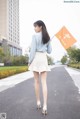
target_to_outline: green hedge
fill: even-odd
[[[71,66],[69,67],[80,69],[80,63],[76,63],[78,64],[68,64],[68,66]]]
[[[24,72],[28,71],[28,66],[24,67],[20,67],[12,68],[10,70],[10,68],[6,70],[7,69],[1,70],[0,71],[0,79],[5,78],[12,75]]]

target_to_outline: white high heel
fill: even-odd
[[[39,102],[37,102],[37,109],[41,109],[41,103]]]
[[[43,107],[42,112],[43,115],[47,115],[47,107]]]

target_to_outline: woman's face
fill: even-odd
[[[36,25],[34,28],[35,32],[39,32],[42,31],[42,26],[40,26]]]

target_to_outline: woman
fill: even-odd
[[[40,109],[41,107],[39,87],[39,74],[41,75],[41,79],[43,94],[43,99],[44,101],[42,110],[42,114],[46,115],[47,113],[47,85],[46,81],[47,75],[47,71],[50,71],[50,69],[48,65],[47,56],[46,54],[49,53],[51,53],[52,49],[50,42],[50,38],[45,25],[43,21],[39,20],[35,22],[34,25],[34,29],[36,33],[37,34],[33,35],[32,40],[30,53],[29,60],[29,70],[33,71],[35,81],[34,85],[35,83],[35,89],[37,104],[37,108]]]

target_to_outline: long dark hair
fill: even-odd
[[[50,37],[48,33],[45,25],[43,21],[39,20],[35,22],[34,21],[34,25],[33,23],[34,27],[39,26],[39,27],[42,26],[42,40],[43,44],[46,44],[50,39]]]

